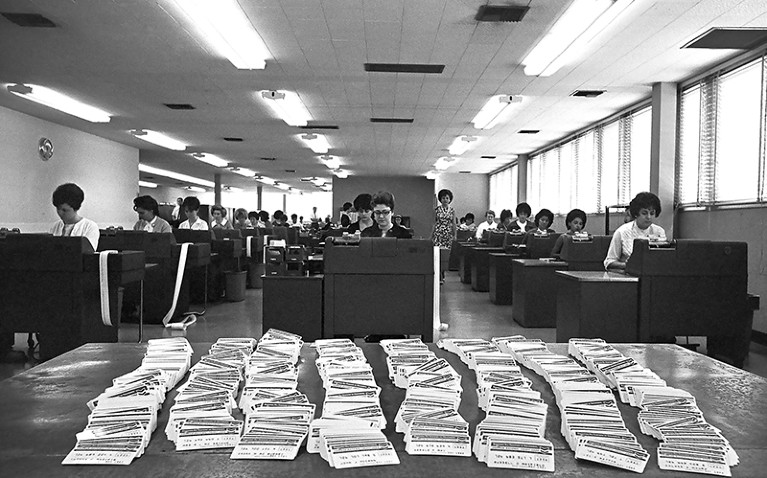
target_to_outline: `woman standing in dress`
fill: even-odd
[[[449,189],[444,189],[439,191],[437,196],[440,203],[435,209],[435,223],[432,236],[433,243],[441,249],[441,257],[450,249],[452,242],[456,236],[456,220],[455,211],[450,205],[453,199],[453,194]],[[440,272],[440,283],[444,283],[444,276],[445,272],[441,263]]]

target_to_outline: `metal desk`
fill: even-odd
[[[87,344],[4,381],[0,386],[0,407],[5,438],[0,457],[0,468],[4,476],[45,477],[165,477],[169,476],[262,477],[312,476],[317,477],[438,477],[445,478],[475,476],[489,477],[538,476],[543,474],[520,470],[492,469],[470,457],[409,456],[404,450],[403,435],[394,433],[394,416],[406,392],[393,386],[387,376],[384,353],[377,344],[361,344],[366,356],[373,368],[376,380],[381,389],[381,404],[390,426],[384,431],[398,452],[401,465],[342,470],[333,470],[317,455],[308,454],[302,449],[295,461],[271,461],[229,460],[230,450],[176,452],[163,432],[176,391],[171,391],[159,416],[158,427],[144,455],[129,466],[63,466],[59,463],[75,444],[75,434],[85,427],[88,411],[85,403],[111,384],[112,378],[138,367],[146,345],[119,343],[115,344]],[[656,372],[670,384],[692,393],[708,421],[722,430],[740,456],[741,464],[731,469],[733,477],[762,476],[767,466],[767,427],[763,426],[767,417],[767,380],[674,345],[623,344],[616,347]],[[544,476],[637,477],[634,473],[589,462],[577,461],[559,432],[560,418],[551,389],[542,378],[523,368],[524,373],[549,405],[546,438],[554,443],[556,472]],[[474,374],[453,354],[434,349],[438,356],[445,357],[462,376],[463,395],[459,412],[470,424],[471,435],[484,416],[477,406]],[[306,345],[301,352],[298,387],[320,408],[324,397],[321,381],[314,364],[314,351]],[[658,470],[656,456],[657,441],[640,433],[636,419],[638,409],[619,404],[626,424],[652,456],[642,477],[674,477],[674,472]],[[210,343],[194,343],[195,361],[209,349]],[[566,353],[566,344],[551,344],[549,348],[558,353]]]

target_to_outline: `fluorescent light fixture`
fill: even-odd
[[[221,55],[226,57],[237,69],[264,69],[266,65],[265,60],[272,57],[263,41],[240,6],[238,0],[174,0],[175,4],[190,18],[198,29],[199,37],[205,41]]]
[[[324,185],[319,189],[322,189],[323,191],[328,192],[332,191],[332,184],[328,183]]]
[[[192,186],[188,186],[184,188],[186,190],[203,193],[206,192],[206,189],[200,187]]]
[[[257,174],[256,172],[250,169],[246,168],[234,167],[229,168],[229,170],[234,173],[242,176],[252,178],[256,176]]]
[[[82,103],[61,93],[45,87],[35,85],[13,84],[7,85],[8,91],[22,98],[41,104],[94,123],[109,123],[112,115],[92,106]]]
[[[207,164],[217,167],[227,167],[230,162],[215,155],[206,153],[193,153],[192,156],[196,159]]]
[[[325,180],[320,178],[315,178],[315,179],[311,181],[315,186],[320,187],[324,185],[325,184]]]
[[[297,127],[306,126],[312,118],[302,101],[296,93],[290,91],[280,90],[276,91],[266,90],[258,92],[258,97],[272,109],[286,124]]]
[[[343,170],[341,169],[337,169],[332,172],[334,173],[336,177],[343,179],[347,178],[349,175],[348,171]]]
[[[158,186],[158,184],[151,182],[140,180],[138,182],[140,187],[151,188],[157,188]]]
[[[183,182],[192,183],[211,188],[214,188],[214,182],[198,178],[184,174],[178,173],[157,168],[145,165],[140,163],[139,166],[139,171],[155,175],[176,179]]]
[[[323,154],[327,153],[330,148],[330,146],[327,140],[324,135],[312,133],[303,134],[298,137],[313,151],[318,154]]]
[[[242,192],[243,190],[243,189],[227,185],[223,187],[223,190],[229,192]]]
[[[600,33],[632,4],[635,0],[575,0],[521,63],[525,66],[524,73],[529,76],[550,76],[563,66],[581,54],[586,45]]]
[[[456,162],[457,158],[445,157],[440,157],[434,165],[437,170],[442,171],[446,170]]]
[[[273,185],[276,187],[282,190],[288,191],[289,189],[290,191],[290,186],[286,184],[279,182],[277,182]]]
[[[465,153],[471,146],[471,142],[475,142],[479,139],[474,136],[457,136],[449,147],[448,151],[451,156],[459,156]]]
[[[515,95],[496,95],[489,99],[472,121],[476,129],[490,129],[506,118],[510,112],[512,105],[519,105],[522,101],[522,97]]]
[[[180,142],[161,133],[149,130],[139,129],[135,130],[131,130],[130,133],[140,139],[165,148],[178,151],[183,151],[187,148],[186,144]]]
[[[257,176],[255,177],[256,181],[263,183],[264,184],[273,185],[277,182],[275,180],[269,177],[261,176]]]
[[[433,170],[426,173],[426,178],[430,180],[435,180],[439,176],[439,172]]]
[[[341,164],[338,158],[330,155],[322,155],[324,156],[320,156],[320,158],[323,162],[329,169],[334,170],[340,168]]]

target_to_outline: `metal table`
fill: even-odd
[[[163,432],[176,391],[170,391],[159,417],[158,427],[144,455],[129,466],[63,466],[59,463],[75,444],[75,434],[84,428],[88,414],[86,401],[98,395],[115,377],[137,368],[145,349],[143,344],[111,343],[107,344],[87,344],[0,383],[0,408],[2,415],[3,446],[0,450],[0,468],[3,476],[48,477],[74,476],[95,477],[239,476],[278,477],[294,476],[373,477],[438,476],[442,478],[474,476],[537,476],[542,474],[520,470],[490,469],[472,457],[409,456],[404,450],[403,435],[394,433],[394,417],[405,393],[392,385],[387,375],[384,352],[377,344],[361,344],[382,389],[380,401],[390,426],[384,431],[398,452],[401,465],[341,470],[332,469],[317,455],[311,455],[302,450],[295,461],[253,461],[229,459],[230,450],[176,452]],[[674,345],[642,345],[624,344],[615,346],[656,372],[674,386],[692,392],[708,421],[722,430],[740,456],[741,464],[732,470],[733,477],[762,476],[767,466],[767,380]],[[560,418],[550,387],[541,377],[523,369],[550,406],[545,437],[553,442],[555,449],[556,472],[544,476],[585,476],[594,477],[637,476],[630,472],[593,463],[577,461],[559,432]],[[474,374],[453,354],[432,347],[439,356],[446,357],[462,376],[463,398],[459,411],[470,424],[471,432],[484,415],[477,407]],[[306,345],[302,350],[299,371],[299,388],[321,409],[324,393],[314,362],[314,351]],[[643,476],[672,477],[675,473],[658,469],[655,454],[658,442],[640,433],[636,421],[637,409],[620,404],[626,424],[652,455]],[[208,343],[193,344],[196,360],[210,348]],[[548,347],[558,353],[566,353],[566,344],[553,344]]]

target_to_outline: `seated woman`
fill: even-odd
[[[261,228],[271,228],[272,224],[270,220],[270,216],[268,212],[264,210],[263,210],[258,213],[258,222],[256,227]]]
[[[159,216],[159,206],[157,202],[152,196],[147,195],[137,197],[133,200],[134,206],[134,210],[138,215],[139,220],[133,225],[133,230],[138,231],[146,231],[152,233],[172,233],[172,227],[168,222]]]
[[[211,213],[213,218],[210,225],[211,229],[234,229],[231,223],[226,217],[226,210],[222,206],[218,205],[214,205],[211,209]]]
[[[79,216],[78,212],[84,200],[84,192],[80,187],[73,183],[66,183],[57,187],[52,196],[52,202],[60,219],[51,228],[49,232],[54,236],[73,236],[86,237],[95,251],[97,250],[100,232],[98,225],[93,221]]]
[[[549,227],[553,222],[554,217],[553,213],[549,210],[544,208],[536,214],[535,219],[535,224],[537,227],[528,231],[527,234],[530,235],[541,236],[551,234],[556,232]]]
[[[371,202],[372,198],[371,194],[364,193],[359,195],[354,199],[353,206],[357,213],[358,220],[350,224],[348,228],[349,234],[354,234],[362,231],[374,225],[374,222],[372,218],[372,206]]]
[[[574,236],[575,234],[583,232],[587,218],[585,212],[579,209],[572,209],[567,215],[565,221],[568,229],[566,233],[559,236],[551,252],[551,257],[559,258],[564,242],[564,235]]]
[[[620,226],[613,235],[604,263],[605,270],[625,270],[626,262],[633,251],[634,239],[638,238],[653,241],[666,241],[665,230],[652,222],[661,214],[661,205],[658,196],[649,192],[641,192],[629,203],[629,211],[633,220]]]
[[[513,230],[513,226],[512,215],[511,211],[507,209],[503,209],[500,214],[500,222],[497,227],[497,231],[509,231]]]
[[[518,231],[522,233],[525,233],[531,230],[535,229],[535,225],[528,219],[532,214],[532,210],[528,203],[524,202],[518,204],[515,210],[518,218],[512,222],[510,231]]]
[[[464,218],[464,222],[459,226],[459,229],[462,230],[475,231],[477,227],[475,223],[475,218],[474,214],[470,212],[466,214]]]
[[[253,227],[249,219],[247,210],[243,208],[238,208],[235,212],[234,216],[235,220],[234,225],[233,224],[234,229],[249,229]]]
[[[410,231],[393,223],[392,218],[395,203],[393,195],[389,192],[385,191],[380,191],[372,197],[371,202],[373,214],[375,218],[375,224],[367,228],[362,231],[362,237],[384,237],[407,238],[413,238]]]
[[[209,230],[207,222],[201,219],[198,215],[200,204],[199,200],[193,196],[189,196],[184,199],[183,206],[187,216],[187,220],[183,221],[179,226],[179,229],[205,230]]]

